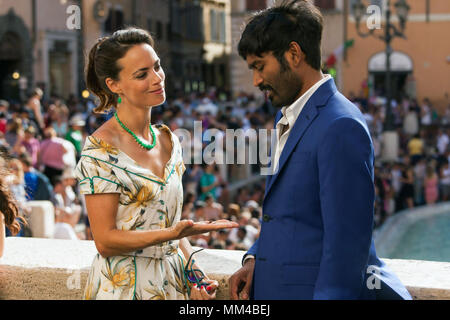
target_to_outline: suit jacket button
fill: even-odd
[[[268,222],[272,219],[269,215],[265,214],[263,216],[263,220],[264,222]]]

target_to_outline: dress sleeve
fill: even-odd
[[[79,189],[81,194],[92,194],[115,193],[122,193],[123,186],[111,166],[106,162],[96,158],[83,156],[77,165],[75,172],[77,178],[79,182]]]

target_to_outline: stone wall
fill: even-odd
[[[5,255],[0,260],[0,300],[77,300],[82,298],[82,294],[92,260],[97,252],[93,241],[77,241],[31,238],[6,238]],[[414,299],[450,299],[450,263],[407,260],[393,260],[383,259],[407,287]],[[219,281],[220,285],[217,295],[217,299],[228,299],[228,279],[234,272],[240,268],[243,251],[214,250],[205,250],[197,254],[197,259],[210,277]]]

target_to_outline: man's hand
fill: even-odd
[[[255,259],[252,258],[247,260],[244,264],[245,265],[232,275],[229,281],[230,291],[230,298],[233,300],[239,300],[239,296],[240,292],[243,300],[248,300],[249,298],[253,275],[255,264]]]

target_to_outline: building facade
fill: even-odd
[[[179,93],[205,92],[211,87],[219,88],[223,91],[230,91],[229,57],[231,53],[231,33],[230,4],[228,0],[51,0],[42,1],[32,0],[27,1],[1,0],[0,13],[0,98],[20,100],[36,86],[42,87],[47,97],[53,96],[68,99],[71,95],[80,96],[85,87],[84,78],[84,69],[89,51],[100,37],[106,36],[123,27],[136,26],[149,30],[156,42],[156,49],[161,59],[166,74],[167,90],[169,94]]]
[[[253,13],[266,8],[272,3],[272,0],[231,0],[231,37],[232,35],[231,44],[232,42],[230,60],[231,87],[232,95],[236,97],[243,93],[248,94],[252,94],[256,96],[262,96],[262,92],[253,86],[253,80],[251,71],[249,70],[246,62],[239,56],[237,48],[242,32],[245,26],[246,21],[250,18]]]
[[[406,0],[410,7],[405,33],[405,38],[395,38],[391,44],[393,51],[391,58],[392,82],[391,90],[395,99],[406,95],[416,99],[420,102],[427,96],[435,107],[441,110],[450,104],[450,41],[448,41],[448,32],[450,28],[450,0],[425,0],[421,1]],[[358,94],[384,94],[385,59],[385,43],[374,37],[362,38],[357,34],[355,20],[351,11],[353,1],[348,1],[349,13],[347,20],[347,37],[355,39],[354,45],[347,50],[347,58],[343,65],[343,92],[347,95],[351,93]],[[395,13],[394,5],[395,1],[391,1],[392,19],[393,23],[398,27],[398,19]],[[375,30],[375,34],[382,35],[384,28],[384,14],[381,19],[381,30]],[[384,2],[372,0],[372,4],[379,6],[384,13]],[[367,33],[366,20],[362,20],[361,29]]]

